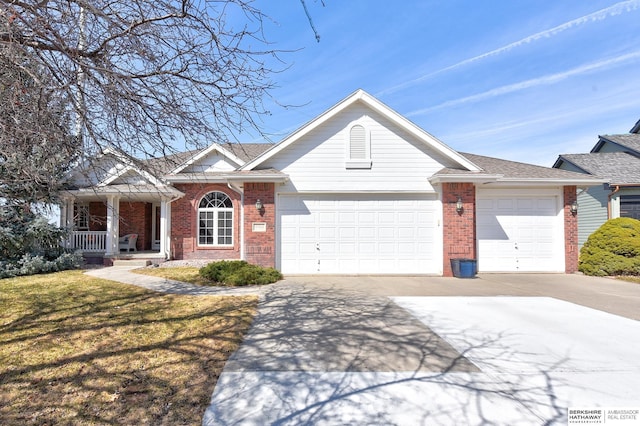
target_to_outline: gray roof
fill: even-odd
[[[640,184],[640,159],[630,154],[623,152],[609,152],[607,153],[569,154],[561,155],[558,159],[575,165],[589,174],[607,179],[610,184],[618,184],[623,185],[636,184]]]
[[[158,176],[167,174],[190,160],[209,147],[177,153],[161,157],[149,159],[145,163],[146,167],[153,173]],[[262,143],[225,143],[218,146],[230,152],[244,162],[251,161],[273,146],[272,144]]]
[[[607,135],[603,135],[599,136],[600,140],[598,142],[594,147],[591,152],[598,152],[603,143],[604,142],[609,141],[617,144],[627,148],[640,154],[640,134],[634,133],[628,133],[630,134]]]
[[[149,159],[145,163],[150,172],[157,176],[161,176],[168,173],[184,163],[201,151],[202,150],[190,150],[192,151],[181,152],[161,157]]]
[[[273,144],[265,143],[226,143],[224,144],[220,144],[221,147],[229,151],[243,161],[248,162],[256,158],[266,151],[274,146]]]
[[[467,153],[459,153],[482,169],[484,173],[495,175],[501,175],[505,178],[510,179],[548,179],[569,180],[585,178],[584,174],[574,172],[512,161],[490,157]],[[460,173],[459,169],[453,173]]]

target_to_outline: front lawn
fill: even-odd
[[[188,283],[205,286],[213,284],[210,281],[199,275],[200,268],[194,267],[158,267],[156,268],[143,268],[132,270],[132,272],[144,275],[155,276]]]
[[[237,348],[256,311],[257,297],[184,296],[159,294],[135,287],[90,277],[76,270],[51,274],[0,280],[0,419],[2,424],[75,425],[139,424],[166,425],[200,424],[218,377],[229,355]]]

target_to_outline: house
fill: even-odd
[[[203,150],[141,162],[113,150],[105,152],[98,162],[103,167],[77,171],[70,181],[75,185],[66,194],[61,221],[74,229],[70,247],[97,254],[107,264],[130,253],[119,254],[118,237],[130,233],[139,234],[137,248],[161,259],[239,259],[280,269],[284,274],[427,274],[452,276],[450,259],[463,258],[477,259],[479,272],[574,272],[577,267],[577,217],[572,210],[578,189],[602,184],[602,180],[589,175],[457,152],[362,90],[358,90],[277,144],[214,144]]]
[[[580,213],[578,220],[579,246],[583,245],[589,236],[608,219],[620,217],[629,217],[640,219],[640,121],[638,121],[631,130],[629,134],[599,136],[598,140],[590,153],[560,155],[554,164],[554,168],[582,173],[603,178],[606,183],[579,191],[577,200],[580,207]]]

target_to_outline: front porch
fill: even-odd
[[[95,191],[77,190],[68,192],[61,206],[61,222],[70,232],[65,244],[68,249],[81,252],[89,264],[112,265],[115,260],[146,260],[154,264],[163,262],[170,257],[169,249],[170,205],[172,199],[161,193],[150,191],[146,193],[136,192],[101,193]],[[121,239],[129,235],[128,243],[124,243]]]
[[[130,251],[121,247],[118,253],[107,254],[107,231],[72,231],[67,242],[67,247],[72,250],[81,252],[87,264],[98,265],[112,266],[114,261],[121,260],[147,261],[151,264],[157,264],[166,261],[166,256],[160,252],[159,247],[155,250]]]

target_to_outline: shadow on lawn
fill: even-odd
[[[321,288],[283,283],[273,288],[261,303],[258,315],[240,348],[229,360],[217,386],[203,424],[208,425],[261,424],[293,425],[298,424],[532,424],[548,424],[564,420],[567,412],[555,402],[554,388],[562,382],[550,376],[561,365],[519,365],[515,358],[512,370],[486,375],[469,360],[475,351],[492,350],[496,358],[510,357],[512,353],[506,342],[509,336],[488,337],[458,351],[406,311],[387,298],[367,296],[357,291],[340,288]],[[518,373],[522,367],[528,371],[526,381]],[[491,360],[481,367],[491,370]]]
[[[226,359],[237,347],[250,321],[250,312],[256,301],[249,298],[229,298],[206,309],[191,309],[183,301],[191,296],[174,296],[142,291],[118,291],[118,286],[97,297],[80,292],[44,297],[35,301],[23,315],[0,324],[0,354],[6,354],[0,361],[0,424],[198,424]]]

